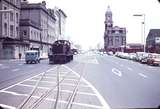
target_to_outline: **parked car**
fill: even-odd
[[[132,60],[136,60],[136,53],[129,53],[129,59]]]
[[[145,53],[141,58],[140,62],[143,64],[147,64],[147,60],[148,60],[149,53]]]
[[[142,59],[146,58],[146,54],[148,53],[144,52],[136,52],[136,61],[141,62]]]
[[[31,63],[40,63],[40,52],[36,50],[29,50],[25,52],[25,60],[26,64]]]
[[[110,51],[108,52],[107,53],[107,54],[112,56],[114,54],[112,53],[114,52]]]
[[[147,64],[150,65],[160,65],[160,54],[159,54],[151,53],[153,54],[149,54],[147,60]]]

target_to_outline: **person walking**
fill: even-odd
[[[19,55],[19,59],[21,59],[22,54],[20,52]]]

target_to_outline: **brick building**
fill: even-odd
[[[109,6],[108,5],[107,13],[106,11],[105,18],[105,25],[104,40],[104,49],[107,51],[111,51],[115,52],[117,51],[121,51],[121,47],[126,45],[126,28],[122,28],[117,26],[113,26],[112,12]]]
[[[149,32],[149,33],[146,40],[146,52],[156,53],[160,53],[160,29],[151,29]]]
[[[62,10],[57,8],[53,9],[47,9],[46,7],[46,3],[47,2],[43,1],[40,3],[30,3],[26,0],[0,0],[0,9],[2,10],[6,10],[11,9],[14,11],[10,12],[6,12],[0,13],[0,42],[0,58],[3,59],[18,58],[18,54],[21,53],[23,58],[24,57],[24,53],[26,50],[33,49],[39,50],[41,55],[46,57],[51,47],[51,44],[58,39],[62,39],[65,35],[65,27],[66,15]]]

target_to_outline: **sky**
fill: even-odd
[[[145,36],[146,38],[149,32],[149,29],[158,28],[159,30],[160,26],[160,15],[159,13],[160,9],[160,5],[157,0],[46,0],[47,6],[49,8],[54,8],[55,6],[61,9],[65,12],[67,16],[66,23],[66,37],[73,41],[75,44],[79,44],[82,45],[82,48],[92,48],[97,47],[98,43],[99,44],[103,47],[103,42],[104,42],[103,38],[104,34],[104,27],[105,14],[107,10],[107,8],[109,5],[113,14],[113,18],[114,26],[125,27],[126,27],[127,31],[126,38],[127,36],[127,43],[140,43],[144,42],[142,39],[142,34],[144,29],[142,27],[143,17],[137,17],[132,15],[137,14],[145,14]],[[43,0],[29,0],[30,4],[32,2],[40,2]]]

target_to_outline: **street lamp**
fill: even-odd
[[[139,17],[143,17],[143,20],[142,25],[144,25],[144,29],[143,32],[144,32],[142,36],[142,39],[144,39],[144,53],[145,51],[145,14],[135,14],[132,16]],[[143,37],[143,35],[144,35],[144,36]]]

